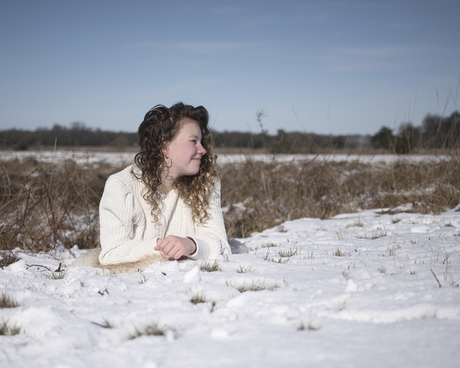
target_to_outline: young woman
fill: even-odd
[[[178,103],[168,108],[159,104],[151,109],[146,115],[138,130],[140,151],[135,157],[135,164],[110,177],[107,181],[100,204],[100,240],[102,249],[99,255],[99,262],[103,265],[111,265],[138,262],[150,257],[161,256],[170,260],[175,260],[185,256],[195,259],[207,259],[231,253],[227,240],[220,203],[220,183],[218,179],[216,167],[216,156],[211,153],[212,138],[208,128],[209,114],[203,106],[195,107]]]

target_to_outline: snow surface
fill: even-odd
[[[152,264],[143,273],[108,275],[97,269],[70,266],[74,258],[83,252],[76,247],[70,252],[63,249],[53,254],[29,255],[16,251],[22,259],[0,271],[0,289],[21,304],[18,308],[0,309],[0,318],[11,328],[19,328],[21,332],[13,336],[0,336],[0,367],[9,367],[265,367],[460,367],[460,206],[437,216],[402,212],[382,214],[378,209],[352,214],[343,214],[327,220],[305,218],[291,221],[241,240],[250,249],[248,254],[235,254],[217,261],[223,271],[209,272],[199,271],[203,261],[188,260]],[[155,325],[164,330],[164,336],[145,336],[129,338]],[[49,278],[58,267],[60,262],[65,269],[62,280]],[[265,288],[264,290],[240,292],[237,287]],[[189,300],[196,296],[206,299],[204,303],[194,304]]]
[[[255,161],[270,162],[274,161],[279,162],[286,162],[309,161],[313,160],[338,162],[349,161],[358,161],[362,163],[379,163],[388,164],[402,160],[415,163],[423,161],[438,161],[449,160],[451,156],[439,155],[402,155],[390,154],[386,155],[326,154],[317,155],[309,154],[281,154],[273,155],[257,154],[253,155],[249,154],[218,154],[218,165],[224,165],[228,163],[240,162],[244,162],[248,159]],[[113,165],[127,166],[133,163],[135,153],[131,152],[125,152],[67,151],[0,151],[0,159],[7,160],[17,159],[21,160],[32,158],[44,162],[62,162],[67,159],[71,159],[80,164],[92,164],[100,162]]]

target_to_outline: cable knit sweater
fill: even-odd
[[[100,263],[105,265],[132,262],[136,262],[148,256],[161,254],[154,250],[158,239],[171,235],[190,238],[196,243],[197,251],[188,257],[195,259],[211,259],[223,254],[231,254],[227,240],[220,203],[220,182],[216,183],[212,189],[210,203],[207,209],[209,215],[205,224],[193,223],[191,210],[178,195],[175,189],[163,196],[160,204],[161,216],[156,223],[151,215],[151,206],[142,196],[145,185],[131,174],[131,169],[137,166],[131,165],[120,172],[110,176],[105,185],[104,192],[100,204],[100,240],[102,249],[99,258]]]

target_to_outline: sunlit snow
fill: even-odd
[[[280,162],[310,161],[312,160],[340,162],[347,161],[358,161],[362,163],[385,163],[387,164],[403,160],[416,163],[422,161],[441,161],[450,159],[450,156],[444,155],[398,155],[380,154],[376,155],[340,154],[279,154],[275,155],[255,154],[218,154],[218,165],[224,165],[228,163],[243,162],[249,159],[255,161],[270,162],[273,160]],[[79,164],[87,164],[102,163],[125,166],[132,164],[135,153],[131,152],[108,152],[86,151],[16,151],[0,151],[0,158],[4,160],[18,159],[23,160],[29,158],[35,159],[44,162],[59,162],[68,159],[72,160]]]
[[[204,262],[188,260],[152,264],[143,273],[109,275],[98,269],[70,266],[75,257],[84,252],[75,247],[70,252],[63,249],[55,254],[29,255],[16,251],[22,259],[0,271],[1,290],[19,303],[19,307],[0,310],[0,318],[9,329],[18,328],[20,333],[13,336],[0,336],[0,366],[6,367],[350,367],[460,367],[460,207],[437,216],[408,213],[405,206],[396,211],[372,210],[351,214],[342,214],[328,220],[298,219],[240,240],[249,248],[248,254],[235,254],[217,261],[222,271],[209,272],[199,271]],[[159,330],[163,335],[144,335]],[[65,272],[55,272],[60,263]],[[192,299],[205,302],[192,304]]]

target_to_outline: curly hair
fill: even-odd
[[[141,173],[130,171],[133,175],[144,183],[147,189],[143,194],[143,198],[152,205],[151,214],[156,222],[160,216],[159,204],[162,197],[157,188],[161,185],[162,173],[166,166],[162,149],[177,136],[187,118],[196,121],[201,129],[202,137],[202,145],[206,152],[201,158],[200,171],[194,176],[183,176],[177,179],[174,184],[178,194],[191,209],[193,221],[204,223],[209,214],[206,209],[209,203],[211,189],[218,179],[216,160],[217,156],[211,153],[213,145],[212,136],[208,128],[209,116],[208,111],[202,106],[195,107],[178,102],[169,108],[162,105],[157,105],[148,111],[138,129],[140,152],[136,154],[134,161]]]

